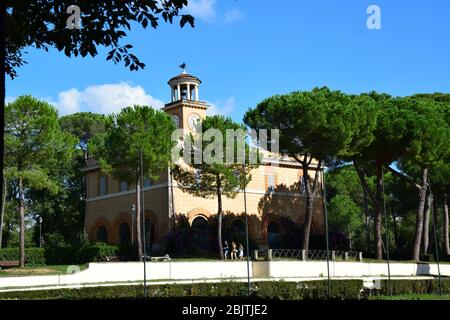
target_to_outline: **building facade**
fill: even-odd
[[[282,220],[287,218],[300,226],[304,223],[306,208],[306,197],[301,186],[302,176],[302,169],[299,163],[289,158],[275,159],[269,155],[263,159],[262,164],[251,172],[252,178],[246,189],[247,211],[250,238],[261,248],[265,248],[277,246],[277,242],[285,231]],[[89,159],[85,169],[87,192],[85,222],[85,229],[90,240],[115,244],[126,244],[135,240],[134,219],[135,187],[101,174],[99,166],[94,159]],[[170,231],[177,217],[183,217],[192,228],[202,228],[210,224],[217,215],[217,200],[197,197],[183,191],[172,178],[168,169],[157,181],[144,180],[146,242],[149,247],[157,246],[163,242],[164,238]],[[200,100],[199,95],[200,79],[184,72],[168,81],[172,100],[162,109],[171,115],[176,125],[186,133],[195,130],[195,123],[205,117],[208,104]],[[243,191],[240,191],[234,199],[223,198],[223,206],[225,222],[244,228],[244,202]],[[324,233],[323,213],[320,193],[315,200],[311,234],[320,235]],[[313,178],[315,173],[312,169],[308,174]]]

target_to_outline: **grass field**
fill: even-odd
[[[4,269],[0,271],[0,277],[23,276],[49,275],[62,274],[67,274],[67,269],[70,265],[55,265],[53,266],[27,266],[23,268],[12,268]],[[77,265],[82,270],[86,269],[87,265]]]

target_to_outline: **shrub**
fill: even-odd
[[[4,292],[0,294],[0,299],[100,299],[109,299],[142,298],[143,286],[116,286],[114,287],[101,287],[74,289],[65,289],[34,291]],[[152,285],[148,286],[148,296],[154,298],[193,297],[243,297],[247,295],[247,284],[242,282],[224,282],[218,283],[177,284],[157,285]],[[327,299],[327,281],[311,281],[298,283],[279,281],[272,281],[270,282],[261,282],[252,284],[253,289],[251,297],[257,299],[264,298],[293,300],[314,299]],[[359,280],[334,280],[331,284],[331,298],[336,299],[357,299],[363,282]]]
[[[45,248],[25,248],[26,265],[31,265],[29,266],[38,265],[45,265]],[[0,261],[19,261],[19,248],[11,247],[0,249]]]
[[[64,247],[47,247],[45,251],[45,255],[46,263],[50,265],[59,264],[81,264],[91,262],[96,262],[105,261],[107,256],[114,256],[118,254],[119,250],[118,246],[112,246],[104,244],[96,244],[96,245],[77,247],[72,247],[68,246]]]
[[[428,279],[426,280],[391,280],[392,295],[415,294],[424,294],[439,293],[439,279]],[[381,280],[381,289],[375,293],[383,295],[388,295],[389,291],[388,280]],[[441,281],[444,293],[450,293],[450,278],[442,278]]]
[[[422,254],[421,256],[420,254],[419,260],[425,262],[432,262],[434,261],[434,257],[433,254]]]

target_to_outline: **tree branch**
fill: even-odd
[[[386,169],[393,174],[403,180],[410,184],[410,185],[418,191],[419,191],[423,188],[418,184],[411,178],[397,171],[389,166],[385,166]]]

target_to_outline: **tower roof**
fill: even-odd
[[[191,81],[198,82],[200,85],[201,81],[199,78],[198,78],[184,72],[170,79],[168,82],[169,85],[175,82]]]

